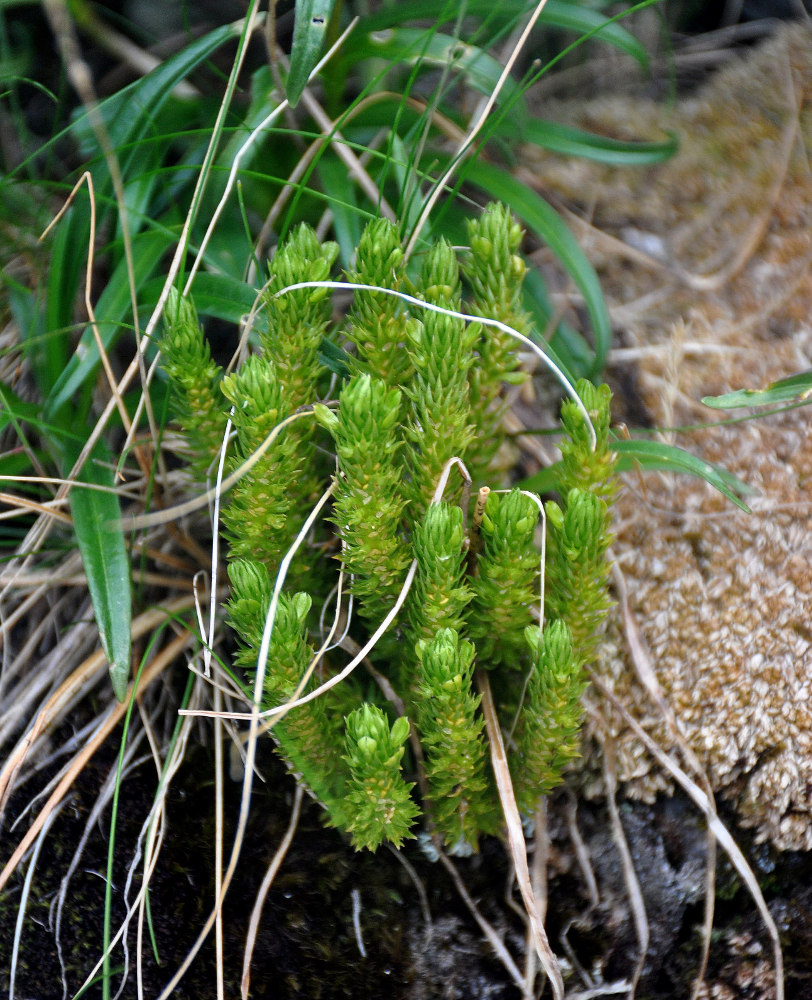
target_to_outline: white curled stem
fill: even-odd
[[[434,304],[417,298],[405,292],[369,284],[328,280],[296,282],[277,291],[272,297],[276,298],[295,290],[309,288],[345,289],[373,292],[391,296],[418,308],[444,315],[471,323],[476,323],[501,331],[519,342],[531,350],[557,379],[567,394],[576,404],[587,424],[590,436],[590,448],[594,452],[597,446],[596,433],[588,412],[574,387],[561,369],[534,341],[507,324],[494,318],[473,315]]]

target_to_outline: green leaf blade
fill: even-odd
[[[290,67],[286,88],[286,97],[291,108],[295,107],[321,52],[335,0],[299,0],[296,4],[294,30],[290,61]]]
[[[77,346],[46,400],[45,414],[51,418],[70,402],[75,393],[91,382],[101,362],[98,345],[91,326],[87,325]],[[117,265],[95,307],[100,336],[105,348],[109,350],[127,323],[131,321],[131,294],[126,260],[121,259]],[[159,231],[143,232],[134,242],[133,247],[135,287],[138,291],[158,265],[167,247],[167,235]]]
[[[705,480],[729,500],[746,513],[752,512],[740,497],[755,494],[756,490],[716,464],[707,461],[680,448],[659,441],[635,440],[612,441],[611,447],[618,455],[618,471],[625,471],[637,467],[690,474]]]
[[[114,526],[121,521],[120,503],[115,491],[109,457],[99,447],[80,472],[83,481],[106,489],[94,489],[79,485],[72,486],[69,498],[75,533],[87,580],[102,647],[108,662],[111,681],[116,698],[121,702],[126,698],[131,662],[131,596],[130,565],[122,529]],[[68,448],[65,453],[65,463],[72,465],[71,457],[75,457]]]
[[[787,402],[804,401],[812,397],[812,371],[805,371],[771,383],[764,389],[755,390],[743,389],[713,397],[702,397],[703,404],[715,409],[731,409],[781,404]]]
[[[669,139],[660,142],[650,141],[624,141],[600,135],[560,123],[532,118],[523,123],[521,136],[522,140],[557,154],[577,157],[612,166],[637,166],[657,164],[669,159],[677,152],[679,141],[675,134],[670,134]],[[516,125],[505,119],[496,129],[496,134],[511,137],[516,135]]]

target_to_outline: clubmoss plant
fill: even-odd
[[[380,292],[358,289],[355,293],[346,332],[355,349],[353,365],[355,370],[373,373],[391,387],[403,386],[411,374],[410,356],[402,348],[407,317],[398,299]],[[357,284],[397,290],[403,285],[405,276],[403,261],[404,255],[397,229],[388,219],[377,219],[368,224],[363,233],[357,249],[356,268],[347,275],[350,281]]]
[[[323,285],[286,291],[286,285],[327,280],[336,252],[303,226],[277,251],[263,300],[259,349],[223,380],[213,369],[190,305],[171,300],[163,346],[190,449],[211,447],[229,412],[237,436],[230,468],[247,461],[284,417],[305,406],[303,417],[286,428],[225,499],[223,518],[231,550],[229,620],[241,643],[235,662],[252,677],[282,558],[299,531],[313,498],[326,487],[329,470],[320,471],[314,433],[335,453],[331,539],[323,547],[305,544],[304,568],[287,577],[273,621],[262,708],[272,708],[314,690],[367,648],[368,679],[362,684],[355,673],[308,702],[289,708],[272,730],[287,765],[326,808],[330,822],[350,835],[355,846],[375,849],[385,840],[397,846],[415,833],[420,815],[435,843],[462,855],[477,850],[481,834],[500,832],[502,806],[488,767],[487,732],[475,678],[486,670],[509,745],[518,801],[527,814],[562,778],[562,770],[576,753],[584,661],[593,654],[608,603],[606,562],[613,467],[608,445],[609,393],[584,382],[577,387],[597,437],[576,402],[564,404],[560,499],[547,504],[546,626],[541,620],[541,500],[518,489],[489,492],[484,478],[501,443],[502,386],[522,379],[513,338],[461,315],[490,316],[526,334],[530,326],[519,304],[525,265],[518,255],[522,232],[502,206],[490,206],[471,228],[471,252],[465,256],[466,297],[455,252],[444,239],[429,249],[415,278],[407,274],[395,226],[379,220],[366,227],[350,278],[380,290],[358,289],[340,333],[347,340],[349,377],[333,403],[317,401],[326,381],[318,364],[320,340],[329,333],[330,305]],[[339,561],[354,602],[341,645],[315,658],[310,608],[324,606],[332,583],[311,564],[324,549]],[[203,383],[199,391],[184,369],[185,351]],[[387,621],[388,631],[372,646],[369,637]],[[417,291],[408,303],[394,294],[403,288]],[[213,456],[200,453],[197,468],[208,468]]]
[[[562,404],[561,421],[566,433],[561,443],[562,458],[557,487],[564,508],[552,500],[546,504],[548,526],[546,616],[567,621],[577,653],[587,662],[592,661],[600,639],[602,626],[610,604],[607,587],[609,571],[606,553],[612,539],[610,528],[611,508],[618,488],[613,473],[615,457],[609,446],[609,414],[610,392],[607,386],[596,387],[585,380],[579,380],[576,387],[590,417],[596,440],[595,448],[591,447],[589,428],[580,410],[569,400]]]
[[[273,733],[282,756],[295,775],[318,800],[324,804],[333,821],[345,827],[348,819],[342,804],[347,776],[343,769],[332,767],[332,760],[342,752],[343,729],[340,716],[330,710],[336,706],[328,692],[328,697],[315,699],[287,714],[274,726]],[[313,657],[313,650],[308,641],[306,622],[312,601],[310,595],[299,593],[289,596],[281,593],[275,617],[268,658],[273,667],[265,676],[265,697],[271,703],[283,702],[294,695]],[[271,602],[272,584],[264,565],[252,560],[233,560],[228,569],[233,592],[228,607],[230,624],[241,637],[243,643],[236,660],[249,678],[253,678],[262,636],[262,628]],[[311,682],[304,689],[304,693],[316,686]]]
[[[366,847],[375,851],[384,838],[398,848],[409,833],[420,810],[409,794],[414,785],[404,780],[400,766],[410,728],[408,720],[401,715],[391,726],[384,712],[378,706],[365,703],[346,717],[346,754],[343,759],[351,771],[348,794],[343,805],[349,818],[346,827],[356,847]]]
[[[510,761],[518,804],[527,813],[532,812],[541,794],[546,794],[560,782],[563,768],[578,756],[578,738],[582,714],[580,698],[586,685],[582,664],[574,648],[570,631],[565,622],[559,619],[549,622],[542,630],[537,626],[528,626],[524,635],[531,653],[531,671],[513,739],[514,749]]]
[[[483,737],[484,722],[478,711],[480,699],[472,690],[475,650],[473,642],[460,639],[457,630],[446,628],[438,631],[431,641],[419,641],[417,648],[420,668],[416,707],[420,738],[426,754],[426,774],[429,790],[429,809],[436,830],[455,853],[468,853],[476,844],[480,832],[494,832],[498,825],[493,807],[493,792],[489,785],[486,768],[487,754]]]
[[[503,204],[490,204],[479,218],[467,222],[471,251],[463,269],[472,291],[471,312],[506,324],[526,336],[531,333],[531,321],[521,305],[522,285],[528,267],[518,252],[524,233]],[[485,329],[477,346],[477,363],[471,375],[471,404],[477,420],[476,431],[478,446],[477,462],[473,472],[485,474],[504,438],[500,431],[502,412],[502,389],[505,382],[519,385],[527,376],[519,371],[515,342],[506,332]]]
[[[203,336],[194,306],[188,298],[183,298],[173,287],[164,311],[164,336],[161,343],[164,369],[172,384],[176,415],[188,445],[190,468],[196,479],[204,482],[211,472],[211,466],[221,446],[226,423],[219,386],[223,370],[212,358],[208,344]]]
[[[341,393],[338,414],[321,405],[315,415],[332,434],[341,474],[337,482],[337,494],[333,518],[342,536],[344,569],[354,577],[353,592],[360,603],[360,613],[376,624],[384,618],[400,589],[410,557],[400,530],[406,501],[399,459],[403,441],[400,432],[401,391],[387,388],[386,382],[368,375],[352,376]]]
[[[412,540],[417,569],[415,580],[408,598],[407,610],[410,632],[417,642],[432,639],[443,629],[452,629],[459,632],[464,628],[467,607],[471,600],[473,593],[466,578],[466,539],[461,508],[441,501],[429,506],[423,519],[414,526]]]
[[[428,311],[407,329],[407,349],[415,374],[404,390],[410,401],[412,413],[407,433],[410,445],[407,451],[412,509],[416,516],[428,505],[446,462],[452,456],[468,457],[469,447],[475,435],[475,426],[470,400],[470,377],[475,358],[473,348],[478,336],[478,327],[448,314]],[[445,240],[440,240],[427,254],[421,278],[421,298],[447,309],[459,311],[461,296],[459,267],[452,248]]]
[[[484,545],[477,561],[478,572],[473,578],[475,616],[471,624],[471,633],[487,662],[494,665],[503,664],[510,669],[518,669],[520,662],[519,652],[524,648],[523,629],[532,622],[532,607],[539,602],[539,558],[533,541],[540,514],[536,503],[517,488],[505,496],[493,493],[487,497],[480,528]]]

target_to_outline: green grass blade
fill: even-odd
[[[658,470],[693,475],[707,482],[743,511],[750,513],[750,508],[742,501],[741,496],[756,495],[757,491],[720,466],[702,459],[678,447],[655,441],[634,439],[610,442],[610,447],[618,456],[617,471],[644,470]],[[555,463],[521,482],[519,487],[539,493],[548,493],[555,490],[559,475],[560,463]]]
[[[41,396],[50,392],[59,373],[64,367],[64,361],[59,365],[60,358],[65,358],[71,331],[70,320],[65,324],[46,325],[52,299],[52,288],[49,280],[44,304],[42,293],[27,287],[17,281],[6,271],[0,268],[0,287],[5,294],[7,303],[19,331],[22,349]]]
[[[286,87],[286,96],[291,108],[296,106],[310,74],[315,66],[323,45],[335,0],[297,0],[289,72]]]
[[[33,421],[39,417],[39,405],[22,400],[7,383],[0,382],[0,430],[4,430],[10,424],[16,429],[20,421]]]
[[[51,417],[70,401],[74,394],[93,377],[100,362],[100,355],[92,329],[89,325],[84,331],[75,351],[46,401],[46,414]],[[108,350],[126,322],[130,321],[131,296],[128,280],[126,261],[121,259],[109,280],[95,307],[102,342]],[[134,277],[137,290],[155,269],[167,248],[168,238],[162,231],[143,232],[133,243]]]
[[[194,279],[193,297],[196,310],[201,314],[236,323],[254,307],[257,297],[257,290],[252,286],[229,275],[199,272]],[[143,301],[151,306],[157,301],[164,284],[164,278],[155,278],[144,286]]]
[[[480,92],[489,95],[494,91],[504,69],[501,63],[483,49],[447,34],[428,32],[424,29],[398,27],[381,34],[358,34],[348,39],[343,50],[337,57],[337,63],[346,72],[360,60],[373,58],[394,67],[401,67],[419,62],[428,66],[450,67],[464,78],[469,85]],[[513,117],[520,115],[524,105],[521,89],[512,79],[502,85],[498,100],[500,104],[509,104]]]
[[[646,440],[624,440],[612,442],[611,447],[618,455],[617,468],[622,471],[638,468],[688,473],[703,479],[716,489],[743,511],[750,513],[750,509],[740,497],[748,495],[755,495],[757,491],[721,467],[698,457],[678,447],[659,442]]]
[[[111,681],[116,698],[120,701],[125,699],[130,673],[131,649],[131,602],[130,565],[122,529],[113,526],[121,520],[120,502],[115,492],[110,458],[99,446],[79,473],[84,482],[106,487],[103,491],[76,485],[72,487],[69,496],[74,529],[87,580],[102,647],[108,660]],[[63,450],[65,471],[69,471],[78,455],[78,449],[67,446]]]
[[[587,375],[594,378],[604,367],[612,336],[611,322],[597,275],[570,231],[553,208],[536,193],[502,169],[481,161],[473,161],[465,164],[460,174],[496,199],[502,201],[539,236],[548,244],[572,278],[583,295],[593,328],[594,344],[594,357]]]
[[[564,0],[550,0],[539,18],[542,23],[551,24],[561,29],[571,31],[581,36],[593,33],[593,37],[610,44],[633,58],[645,71],[649,68],[649,57],[647,50],[634,36],[619,24],[608,19],[596,11],[588,9],[580,4],[568,2]]]
[[[333,152],[329,151],[318,160],[317,172],[323,189],[333,213],[333,223],[334,237],[340,248],[340,263],[345,268],[349,268],[359,241],[362,227],[354,181],[348,175],[346,167]]]
[[[574,156],[614,166],[635,166],[657,164],[672,157],[678,149],[678,137],[672,133],[669,139],[661,142],[637,142],[616,140],[559,123],[530,118],[522,124],[521,139],[560,155]],[[516,124],[504,119],[496,128],[494,134],[509,137],[516,137]]]
[[[707,406],[717,409],[731,409],[779,404],[792,401],[802,401],[812,397],[812,371],[805,371],[771,383],[767,388],[759,390],[743,389],[713,397],[703,397],[702,402]]]
[[[50,392],[64,369],[68,359],[70,344],[69,330],[75,318],[77,290],[82,287],[86,267],[90,225],[89,204],[84,189],[80,197],[54,231],[50,245],[50,260],[45,288],[44,330],[48,332],[41,358],[42,367],[37,373],[38,382],[44,397]]]
[[[11,425],[20,441],[24,440],[23,424],[36,430],[43,440],[60,442],[70,439],[81,447],[83,440],[79,435],[66,430],[63,422],[50,422],[43,419],[41,406],[37,403],[24,401],[6,383],[0,382],[0,430],[4,430],[7,426]]]
[[[585,8],[582,4],[560,0],[549,0],[539,18],[540,23],[583,35],[591,32],[596,33],[599,40],[611,44],[631,56],[644,68],[648,68],[649,58],[645,46],[619,24],[611,21],[596,11]],[[393,4],[365,19],[359,27],[360,31],[370,32],[392,27],[408,20],[427,19],[440,23],[452,22],[458,15],[458,4],[447,4],[443,7],[437,0],[410,0],[409,5]],[[501,0],[497,5],[491,0],[469,0],[465,11],[470,17],[486,18],[503,23],[513,22],[527,14],[532,5],[528,6],[527,0]],[[408,15],[404,14],[404,6],[408,6]]]
[[[138,139],[151,133],[155,115],[172,93],[173,88],[217,50],[232,40],[236,33],[234,25],[225,25],[190,43],[175,55],[165,60],[153,71],[100,103],[100,109],[106,123],[114,149],[137,144]],[[78,118],[73,127],[82,142],[85,156],[96,155],[97,141],[88,117],[85,113]]]
[[[544,346],[545,350],[573,384],[579,377],[585,377],[592,366],[593,354],[590,346],[580,333],[564,320],[558,320],[554,333]],[[523,289],[523,305],[533,318],[540,343],[544,344],[543,336],[556,310],[550,299],[547,287],[541,273],[531,268],[526,274]]]

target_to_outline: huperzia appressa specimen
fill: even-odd
[[[260,341],[264,356],[273,362],[277,378],[286,388],[288,399],[297,406],[317,401],[317,382],[322,371],[317,358],[332,317],[332,302],[330,290],[325,288],[310,288],[298,289],[280,294],[281,290],[302,281],[323,281],[328,279],[338,254],[338,244],[331,242],[321,244],[312,228],[302,223],[278,249],[271,264],[271,278],[264,292],[265,321],[260,330]]]
[[[560,443],[562,457],[556,487],[562,498],[566,498],[573,487],[593,493],[611,507],[617,492],[617,481],[614,475],[616,456],[611,449],[609,436],[611,392],[606,384],[595,386],[584,378],[576,382],[576,389],[589,416],[596,440],[594,450],[591,445],[590,428],[573,399],[565,399],[561,407],[561,423],[565,433]]]
[[[492,493],[488,496],[481,523],[483,547],[477,561],[477,572],[470,581],[475,594],[470,630],[483,662],[490,666],[503,665],[509,669],[520,670],[524,648],[523,629],[533,621],[533,607],[538,606],[540,561],[534,538],[539,518],[539,506],[529,497],[516,488],[507,495]]]
[[[356,847],[365,847],[375,850],[384,839],[399,848],[404,838],[412,836],[411,829],[420,810],[410,796],[412,786],[402,776],[400,764],[410,727],[407,719],[401,716],[391,726],[379,707],[365,703],[347,718],[344,760],[350,769],[351,775],[344,805],[350,819],[347,826]]]
[[[561,410],[561,419],[565,434],[561,442],[562,459],[556,485],[564,508],[551,500],[546,505],[548,524],[546,614],[552,618],[561,618],[568,623],[578,655],[588,664],[593,661],[611,601],[608,590],[610,568],[606,553],[611,543],[611,506],[618,490],[614,474],[615,456],[609,446],[609,430],[611,393],[606,385],[597,387],[581,379],[576,388],[589,414],[597,445],[592,449],[590,429],[573,400],[564,401]]]
[[[461,639],[455,629],[445,628],[438,631],[434,640],[418,642],[419,676],[416,709],[419,734],[426,753],[426,775],[429,791],[430,813],[433,824],[453,853],[465,855],[476,850],[480,833],[498,830],[493,805],[493,791],[488,782],[486,749],[483,737],[484,722],[478,710],[481,697],[473,691],[474,643]]]
[[[334,694],[326,694],[290,711],[275,722],[272,731],[280,752],[288,767],[326,808],[333,823],[345,827],[347,820],[343,802],[349,771],[339,765],[343,741],[343,727]],[[310,595],[299,593],[289,596],[281,593],[273,622],[265,674],[263,704],[268,707],[282,705],[296,694],[314,654],[307,635],[306,622],[311,603]],[[227,607],[230,625],[239,633],[243,644],[237,659],[251,680],[255,675],[259,650],[271,601],[272,583],[263,565],[255,561],[241,559],[232,561],[229,567],[232,595]],[[316,687],[312,678],[300,692],[304,694]]]
[[[187,442],[190,466],[197,480],[203,482],[213,477],[226,426],[219,385],[223,370],[213,360],[192,302],[172,288],[164,312],[164,331],[160,342],[164,369],[170,381],[174,408]]]
[[[401,392],[368,375],[353,376],[342,391],[338,413],[320,406],[316,416],[332,434],[340,468],[333,519],[341,532],[343,566],[353,578],[353,591],[360,603],[360,612],[375,626],[382,621],[402,586],[409,561],[409,552],[401,533],[401,522],[406,502],[399,462]]]
[[[523,282],[527,267],[519,252],[523,231],[503,205],[492,204],[477,218],[468,223],[471,253],[463,267],[463,272],[471,287],[471,300],[466,304],[470,313],[503,323],[527,337],[531,332],[530,319],[521,304]],[[501,392],[505,383],[520,383],[527,377],[518,369],[517,342],[501,329],[482,325],[477,343],[477,361],[471,373],[471,404],[476,423],[477,455],[471,469],[475,482],[489,482],[488,469],[505,438],[501,427],[504,406]]]
[[[356,350],[356,357],[350,361],[355,370],[373,374],[384,381],[389,387],[402,387],[412,374],[410,359],[404,348],[408,315],[397,298],[388,294],[356,288],[346,331]],[[370,223],[363,232],[356,254],[356,267],[348,276],[349,281],[359,284],[396,290],[401,289],[404,277],[403,254],[398,233],[394,225],[385,218]]]
[[[432,639],[442,629],[463,630],[467,615],[467,608],[474,594],[467,579],[466,562],[466,536],[463,524],[463,513],[459,507],[440,502],[430,506],[425,515],[413,528],[413,550],[417,563],[417,573],[406,605],[411,635],[416,641]]]
[[[531,670],[513,740],[514,747],[510,760],[517,798],[521,808],[530,815],[541,794],[546,794],[562,781],[563,768],[579,754],[579,734],[583,712],[580,699],[585,687],[585,676],[580,659],[574,649],[570,631],[562,620],[553,620],[540,630],[538,626],[529,626],[524,632],[531,654]]]
[[[423,826],[437,844],[458,855],[475,851],[483,834],[499,834],[503,809],[488,764],[488,737],[476,673],[485,671],[505,736],[520,809],[530,815],[576,753],[585,662],[593,656],[609,601],[606,560],[614,486],[607,389],[582,382],[577,387],[596,431],[597,448],[578,408],[568,401],[561,410],[564,433],[557,483],[560,501],[546,503],[547,553],[544,626],[540,631],[540,501],[520,491],[479,493],[479,506],[469,502],[458,458],[472,471],[478,491],[502,442],[503,386],[522,379],[515,342],[506,334],[372,290],[355,290],[348,318],[331,330],[331,296],[319,287],[279,294],[289,284],[329,279],[337,249],[302,226],[275,253],[258,323],[259,348],[226,378],[211,361],[190,302],[172,299],[166,318],[167,368],[198,476],[213,467],[229,413],[236,433],[226,468],[232,470],[262,454],[224,502],[223,518],[230,547],[228,620],[240,639],[235,662],[251,685],[264,630],[270,628],[262,707],[282,706],[299,690],[306,694],[338,671],[389,617],[389,628],[365,658],[374,684],[360,672],[279,718],[272,730],[281,757],[358,848],[376,849],[384,840],[397,846],[419,831],[422,797]],[[391,290],[401,289],[445,310],[490,317],[528,334],[529,322],[521,307],[521,230],[502,206],[490,206],[471,227],[471,251],[462,256],[469,297],[463,295],[456,252],[443,239],[427,250],[419,276],[407,276],[397,229],[387,221],[373,220],[361,238],[351,279]],[[271,623],[267,620],[279,568],[316,496],[328,488],[332,474],[332,505],[316,532],[302,539]],[[314,628],[332,588],[330,564],[343,568],[345,597],[332,647],[317,658],[325,633]],[[331,382],[322,365],[324,338],[348,342],[347,380],[339,383],[332,401],[315,399]],[[450,471],[441,497],[436,491],[446,468]]]
[[[465,460],[475,432],[475,424],[471,410],[469,381],[474,361],[473,346],[479,336],[476,326],[448,314],[425,310],[407,329],[407,348],[415,375],[403,389],[412,406],[406,429],[410,446],[407,450],[413,517],[418,518],[431,500],[445,465],[453,456]],[[451,246],[442,239],[427,254],[421,278],[422,299],[451,311],[459,311],[461,301],[459,267]]]

